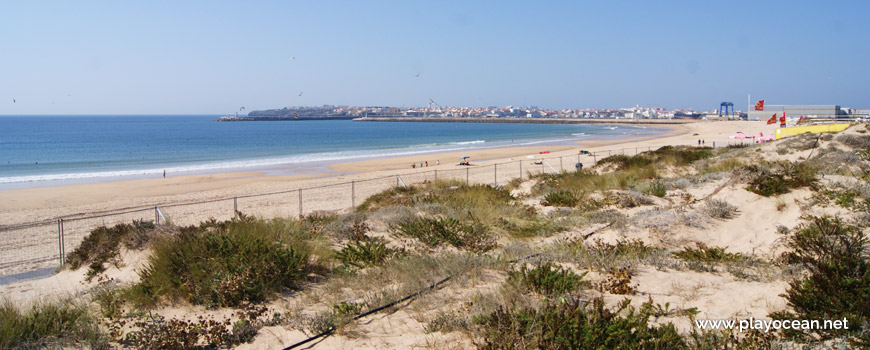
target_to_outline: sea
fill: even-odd
[[[599,139],[616,139],[657,134],[666,131],[661,128],[614,125],[409,122],[365,122],[346,120],[261,121],[253,122],[216,122],[217,115],[177,115],[93,116],[78,115],[74,116],[0,116],[0,189],[6,189],[159,177],[166,171],[169,176],[255,170],[273,174],[327,172],[326,164],[385,157],[512,146],[572,144],[576,141]]]

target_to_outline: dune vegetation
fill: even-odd
[[[580,171],[526,176],[500,188],[447,180],[390,189],[369,198],[352,211],[314,213],[303,217],[270,219],[242,216],[232,221],[210,221],[188,227],[142,222],[97,228],[67,259],[67,269],[87,269],[90,303],[40,302],[28,309],[7,303],[0,307],[0,348],[59,346],[152,349],[283,347],[325,331],[331,335],[316,347],[409,347],[509,349],[613,348],[618,349],[730,349],[856,347],[870,346],[870,244],[865,232],[870,226],[870,138],[859,124],[837,135],[801,135],[761,145],[721,148],[669,146],[631,156],[616,154]],[[751,318],[785,320],[848,319],[848,330],[714,330],[695,327],[698,320]],[[146,253],[130,276],[117,273],[129,251]],[[398,300],[374,317],[357,315]]]

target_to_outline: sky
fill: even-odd
[[[764,98],[767,104],[837,104],[845,107],[870,108],[870,23],[866,19],[870,2],[862,1],[351,1],[45,1],[0,1],[0,115],[80,114],[232,114],[244,106],[246,111],[298,106],[341,105],[374,106],[425,106],[430,98],[444,106],[536,106],[544,108],[618,108],[639,106],[711,110],[728,100],[744,111],[749,93],[753,102]]]

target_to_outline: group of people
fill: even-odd
[[[428,161],[420,161],[419,163],[419,167],[428,167],[429,165]],[[412,163],[412,168],[414,168],[418,167],[417,163]],[[440,160],[436,160],[436,165],[440,165]]]
[[[698,146],[701,146],[706,144],[705,141],[706,140],[699,139],[698,142]]]

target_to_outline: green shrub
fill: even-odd
[[[293,288],[304,277],[312,248],[302,243],[295,230],[308,232],[297,222],[249,220],[242,222],[230,222],[223,225],[202,225],[198,228],[193,227],[183,230],[179,234],[156,241],[152,253],[145,268],[139,272],[140,282],[131,289],[135,294],[139,294],[139,300],[156,300],[162,297],[173,299],[180,298],[195,304],[210,306],[236,306],[244,302],[259,302],[281,288]],[[214,229],[202,229],[210,226]]]
[[[674,349],[685,349],[686,345],[672,324],[651,327],[648,322],[652,312],[643,308],[637,313],[628,300],[623,301],[613,310],[605,308],[602,298],[594,298],[591,305],[579,300],[571,300],[563,302],[549,302],[539,309],[529,308],[520,308],[516,309],[501,307],[491,314],[478,318],[480,334],[484,342],[480,347],[484,349]]]
[[[549,206],[575,207],[580,199],[573,193],[569,191],[565,190],[559,190],[548,193],[544,198],[542,205]]]
[[[816,169],[807,163],[794,163],[786,161],[745,166],[744,171],[749,177],[749,182],[746,189],[757,194],[764,196],[769,196],[786,193],[789,189],[815,185],[818,180],[816,176]]]
[[[106,269],[105,264],[118,257],[121,244],[124,243],[129,249],[142,244],[139,242],[134,242],[133,239],[146,233],[143,232],[153,230],[154,226],[149,222],[133,221],[133,224],[118,224],[110,228],[103,226],[94,229],[88,234],[77,248],[66,256],[65,262],[71,269],[75,270],[87,264],[88,268],[87,277],[89,280]]]
[[[588,285],[588,281],[582,281],[585,274],[579,275],[570,270],[555,266],[550,261],[529,270],[524,263],[518,271],[510,271],[508,275],[508,282],[514,285],[537,292],[544,295],[553,296],[573,291],[584,285]]]
[[[488,251],[496,246],[486,226],[478,222],[473,222],[469,224],[464,224],[457,220],[452,218],[417,218],[401,222],[393,229],[399,234],[416,238],[428,246],[435,247],[445,243],[457,248],[479,253]]]
[[[616,166],[616,170],[623,170],[634,167],[643,167],[652,164],[654,160],[646,155],[641,155],[631,156],[619,154],[620,155],[613,155],[599,160],[597,165],[613,164]]]
[[[848,319],[849,330],[811,330],[810,334],[826,339],[846,334],[857,337],[858,342],[864,346],[870,346],[870,313],[870,246],[870,242],[861,230],[845,223],[838,218],[824,217],[810,217],[808,222],[800,226],[796,232],[788,236],[786,245],[793,251],[785,253],[785,261],[801,264],[807,268],[809,275],[791,282],[785,296],[794,313],[780,313],[776,317],[817,320],[832,319]]]
[[[696,243],[697,248],[686,247],[681,251],[672,253],[675,257],[688,262],[715,263],[720,263],[735,262],[748,259],[747,257],[739,253],[730,253],[726,252],[726,248],[720,247],[709,247],[702,243]]]
[[[398,252],[394,249],[386,247],[387,242],[381,238],[375,238],[364,236],[362,239],[351,241],[336,254],[336,258],[346,265],[357,267],[359,268],[364,267],[381,265]]]
[[[26,348],[54,348],[77,347],[85,345],[93,349],[109,349],[108,338],[101,332],[95,319],[89,315],[86,307],[69,301],[54,303],[36,303],[26,310],[20,310],[12,303],[7,301],[0,305],[0,349]]]
[[[645,192],[647,194],[659,197],[663,197],[667,195],[667,189],[665,185],[659,181],[655,181],[650,184],[647,188]]]
[[[372,212],[378,209],[391,206],[409,206],[414,204],[413,196],[418,193],[420,193],[420,188],[415,186],[397,186],[374,195],[366,199],[363,203],[358,206],[356,210],[360,212]]]

